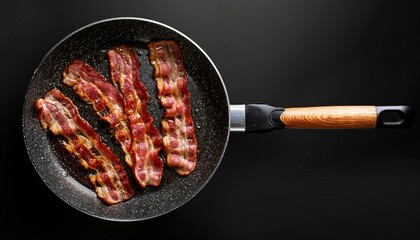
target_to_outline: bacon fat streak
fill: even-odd
[[[194,170],[197,160],[197,142],[194,130],[194,125],[191,113],[191,108],[189,99],[190,94],[187,88],[187,77],[184,68],[181,50],[175,41],[164,41],[150,42],[148,45],[150,52],[150,61],[154,67],[154,77],[157,83],[158,95],[161,104],[165,109],[165,113],[161,123],[161,130],[163,137],[163,147],[166,157],[167,165],[174,168],[180,175],[188,175]]]
[[[78,157],[81,165],[86,169],[91,169],[96,172],[88,177],[93,186],[98,197],[102,199],[108,204],[115,204],[130,199],[133,194],[133,190],[130,185],[128,177],[119,160],[109,147],[102,142],[101,138],[83,118],[79,115],[78,110],[71,100],[56,89],[52,89],[42,98],[37,100],[36,107],[39,112],[39,116],[41,124],[44,129],[48,129],[55,135],[60,135],[66,138],[62,142],[68,152]]]
[[[125,160],[131,167],[131,134],[127,122],[128,120],[124,112],[124,103],[122,95],[118,91],[110,82],[106,81],[105,77],[87,64],[79,60],[75,60],[63,71],[63,81],[66,85],[71,86],[78,95],[82,99],[93,106],[99,116],[104,120],[108,122],[114,131],[114,136],[120,144],[125,154]]]
[[[132,162],[128,164],[132,167],[134,175],[138,183],[143,187],[148,185],[157,186],[160,184],[163,171],[163,161],[159,158],[158,154],[161,148],[161,136],[159,132],[153,124],[153,118],[147,113],[147,104],[149,97],[146,89],[140,81],[140,63],[136,52],[126,46],[121,46],[108,51],[108,58],[110,65],[110,73],[112,81],[118,86],[124,98],[124,111],[128,119],[132,137],[131,147],[132,155]]]

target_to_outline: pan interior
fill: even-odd
[[[146,219],[158,216],[173,210],[185,203],[202,189],[217,169],[226,147],[229,133],[229,102],[223,82],[216,68],[206,54],[193,42],[183,34],[167,26],[150,20],[133,18],[117,18],[91,24],[71,34],[55,46],[43,59],[32,77],[26,93],[23,114],[23,132],[27,151],[36,170],[48,187],[63,200],[80,211],[99,218],[120,221],[132,221]],[[173,169],[165,168],[160,186],[140,189],[132,179],[132,185],[136,191],[135,195],[128,201],[110,206],[106,205],[97,197],[87,179],[88,173],[78,164],[77,159],[66,152],[59,142],[58,138],[41,128],[35,106],[35,102],[53,88],[57,88],[73,100],[83,118],[87,120],[102,137],[105,143],[112,148],[122,161],[131,180],[131,171],[123,160],[121,149],[114,139],[106,124],[97,117],[91,106],[80,100],[73,90],[61,82],[62,71],[74,59],[83,60],[109,79],[109,67],[106,54],[109,49],[125,44],[137,51],[141,64],[141,80],[147,89],[150,97],[148,108],[149,112],[155,119],[154,123],[158,130],[163,111],[156,96],[157,92],[155,81],[152,77],[153,68],[149,62],[148,41],[173,38],[180,46],[183,53],[185,67],[188,77],[188,88],[191,93],[192,112],[199,149],[197,167],[189,177],[179,177]]]

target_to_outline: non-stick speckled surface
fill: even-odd
[[[217,70],[203,51],[194,43],[177,31],[159,23],[143,19],[131,18],[117,18],[94,23],[73,33],[56,45],[44,58],[35,72],[27,90],[23,112],[23,132],[28,153],[37,172],[51,190],[67,203],[79,210],[93,216],[106,219],[122,221],[133,221],[155,217],[168,212],[180,206],[196,195],[207,183],[219,165],[228,141],[229,131],[229,102],[223,82]],[[190,176],[180,177],[173,170],[165,168],[161,185],[157,187],[148,187],[143,190],[138,188],[132,179],[132,185],[136,190],[136,194],[128,201],[110,206],[105,205],[94,193],[87,178],[88,173],[77,163],[77,159],[66,152],[61,145],[58,138],[41,128],[35,108],[35,101],[53,88],[57,88],[70,97],[79,109],[80,113],[98,132],[106,143],[122,159],[122,151],[110,132],[106,123],[99,120],[90,105],[80,100],[73,90],[61,82],[62,71],[73,59],[80,59],[85,61],[109,79],[109,71],[106,50],[124,44],[136,49],[141,62],[141,78],[149,93],[150,99],[148,106],[150,114],[154,117],[156,126],[158,126],[163,113],[156,96],[157,91],[155,82],[152,77],[153,69],[149,62],[147,44],[150,40],[173,39],[177,41],[183,52],[184,61],[188,77],[188,87],[191,93],[192,112],[199,146],[198,164],[195,170]],[[132,173],[123,161],[130,178]]]

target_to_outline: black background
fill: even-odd
[[[58,238],[95,238],[104,239],[131,236],[146,239],[168,238],[201,239],[231,238],[254,239],[265,237],[282,237],[289,239],[420,239],[420,137],[418,120],[411,129],[343,130],[283,130],[260,135],[249,135],[232,133],[221,165],[209,184],[195,197],[182,207],[166,215],[142,222],[120,223],[101,220],[84,214],[67,205],[51,192],[36,173],[27,155],[22,136],[21,122],[24,94],[33,72],[45,54],[60,40],[78,28],[95,21],[111,17],[128,16],[148,18],[165,23],[183,32],[204,49],[219,69],[227,88],[231,103],[264,102],[277,106],[349,105],[357,104],[393,105],[410,104],[419,116],[420,48],[420,6],[418,2],[388,1],[223,1],[74,1],[63,3],[56,1],[9,1],[0,8],[1,84],[2,111],[0,137],[1,153],[0,236],[30,237],[51,236]]]

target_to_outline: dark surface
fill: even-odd
[[[149,18],[165,23],[183,32],[204,49],[220,71],[228,90],[231,103],[265,102],[275,106],[306,106],[352,104],[399,105],[411,105],[419,119],[420,45],[420,28],[419,3],[388,1],[218,1],[211,2],[179,1],[150,2],[130,1],[95,2],[73,1],[63,5],[54,1],[38,3],[34,1],[7,1],[0,10],[0,39],[2,48],[1,69],[2,76],[1,99],[3,110],[0,134],[1,169],[0,236],[49,236],[64,238],[121,238],[125,236],[151,238],[212,239],[226,237],[245,239],[257,239],[265,236],[291,239],[420,239],[420,137],[418,120],[411,129],[388,129],[337,131],[329,130],[287,130],[258,135],[232,134],[223,160],[218,170],[206,187],[189,202],[171,213],[146,221],[130,223],[118,223],[101,220],[79,212],[62,201],[45,185],[34,169],[27,155],[22,136],[22,110],[25,92],[34,71],[45,54],[59,41],[73,31],[89,23],[109,17],[130,16]]]

